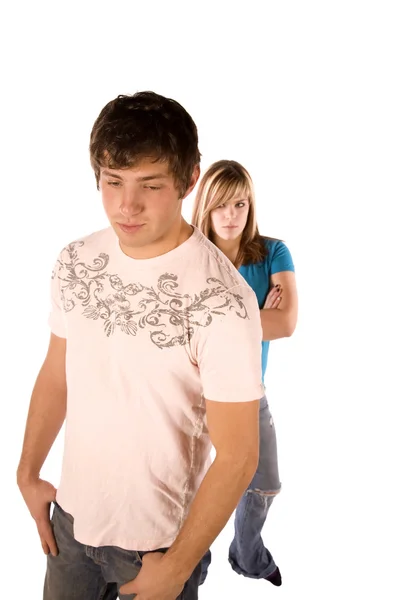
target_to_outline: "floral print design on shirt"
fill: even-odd
[[[138,329],[150,328],[150,340],[160,348],[184,345],[190,341],[197,326],[205,327],[211,324],[214,315],[224,315],[228,311],[234,310],[237,316],[244,319],[249,318],[242,297],[231,290],[222,282],[215,278],[207,278],[208,287],[193,295],[179,293],[178,277],[170,273],[163,273],[158,279],[157,288],[143,286],[139,283],[131,283],[125,284],[117,274],[110,274],[106,269],[109,262],[109,256],[103,252],[89,264],[79,259],[78,249],[84,245],[83,240],[68,245],[61,254],[52,275],[54,280],[57,276],[63,310],[68,312],[81,305],[85,318],[102,321],[105,334],[109,337],[118,329],[127,335],[136,336]],[[183,332],[177,335],[170,333]]]

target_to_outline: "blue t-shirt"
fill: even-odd
[[[254,264],[242,265],[239,269],[240,273],[255,292],[257,297],[260,310],[264,306],[267,296],[271,288],[270,276],[282,271],[295,271],[294,266],[290,252],[284,242],[266,239],[266,245],[268,253],[264,261]],[[262,341],[262,376],[264,381],[270,341]]]

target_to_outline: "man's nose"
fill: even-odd
[[[128,218],[134,216],[138,214],[142,211],[142,204],[140,200],[140,195],[136,192],[131,190],[124,193],[120,207],[120,211],[122,215]]]

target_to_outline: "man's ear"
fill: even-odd
[[[196,185],[200,175],[200,166],[196,165],[194,168],[193,172],[191,177],[189,186],[182,198],[182,200],[186,198],[193,190]]]

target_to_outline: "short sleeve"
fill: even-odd
[[[283,242],[279,241],[273,245],[270,249],[270,253],[268,257],[270,265],[270,275],[280,272],[285,271],[290,271],[294,272],[295,269],[291,254],[287,246]]]
[[[52,332],[59,337],[63,338],[67,338],[66,331],[65,317],[61,297],[60,280],[59,276],[60,272],[60,260],[58,260],[52,272],[51,285],[51,309],[48,322]]]
[[[262,332],[260,312],[256,296],[251,288],[246,285],[239,285],[227,290],[220,296],[218,305],[208,309],[196,333],[196,356],[204,397],[209,400],[224,402],[242,402],[258,400],[264,396],[264,389],[262,384],[261,355]]]

